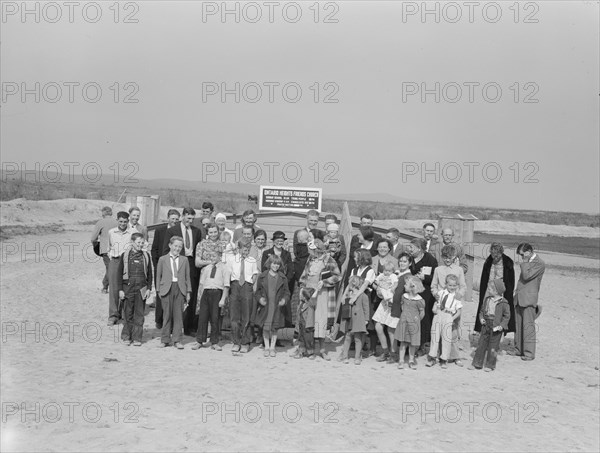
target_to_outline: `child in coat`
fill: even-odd
[[[502,296],[506,289],[502,279],[495,279],[492,284],[487,287],[490,294],[483,302],[481,310],[478,314],[481,324],[481,332],[477,349],[471,365],[467,369],[481,369],[484,365],[484,359],[487,353],[484,371],[492,371],[496,368],[497,355],[503,330],[507,330],[510,317],[510,308],[507,300]]]
[[[296,359],[300,359],[304,357],[314,357],[314,313],[316,306],[316,298],[312,298],[316,290],[313,288],[302,288],[299,292],[299,301],[297,313],[298,329],[298,348],[292,357]]]
[[[343,298],[346,303],[350,303],[354,298],[356,301],[350,305],[351,317],[345,321],[345,337],[341,355],[339,356],[338,361],[342,361],[349,364],[348,356],[351,343],[353,338],[355,343],[355,358],[354,363],[360,366],[361,360],[362,346],[367,329],[366,329],[369,319],[370,309],[369,300],[362,290],[364,280],[358,276],[349,277],[348,286]]]

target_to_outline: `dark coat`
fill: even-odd
[[[268,313],[268,306],[270,302],[268,299],[268,293],[267,282],[269,271],[264,271],[258,276],[256,289],[254,296],[253,307],[251,317],[251,321],[255,326],[262,327],[266,320]],[[284,299],[287,304],[290,299],[290,293],[286,276],[280,272],[277,276],[275,304],[276,302],[275,313],[272,322],[272,329],[274,331],[285,326],[284,312],[285,306],[278,306],[280,300]],[[263,296],[267,301],[267,305],[263,306],[259,301]]]
[[[503,267],[503,282],[506,288],[503,297],[507,300],[510,310],[510,319],[508,323],[508,327],[505,333],[510,332],[515,332],[515,313],[513,295],[515,284],[514,262],[511,258],[504,254],[502,255]],[[488,283],[492,265],[492,257],[488,256],[483,266],[480,282],[479,291],[479,302],[477,310],[477,314],[481,311]],[[479,316],[476,316],[474,331],[481,332],[481,325]]]
[[[182,234],[180,223],[181,222],[177,222],[173,227],[167,229],[165,233],[165,237],[163,243],[162,255],[168,254],[170,250],[169,245],[170,238],[174,236],[181,236]],[[203,234],[202,230],[198,228],[191,224],[192,240],[191,244],[193,252],[193,256],[195,256],[196,248],[198,243],[200,243],[203,238]],[[181,255],[185,255],[185,247],[182,246]]]
[[[152,244],[151,249],[151,253],[153,265],[156,273],[156,270],[159,258],[163,255],[164,247],[164,243],[168,226],[168,224],[163,224],[165,225],[161,225],[154,230],[154,235]],[[167,247],[168,250],[168,244]]]
[[[504,332],[507,330],[510,317],[509,305],[505,298],[502,298],[497,304],[495,308],[492,329],[498,326],[502,326]],[[480,320],[486,318],[482,312],[478,310],[477,319],[480,323]],[[484,304],[480,309],[487,309],[487,304]]]
[[[291,254],[286,250],[282,248],[281,257],[284,265],[280,268],[280,272],[284,274],[289,282],[294,278],[295,271],[293,262],[292,261]],[[268,257],[275,254],[273,246],[263,252],[261,261],[260,266],[260,271],[268,271],[269,269],[265,268]]]

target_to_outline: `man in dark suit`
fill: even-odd
[[[344,286],[346,286],[352,269],[357,266],[354,259],[354,252],[360,248],[368,248],[373,256],[377,255],[377,247],[380,241],[383,239],[382,236],[372,230],[372,227],[374,219],[370,214],[365,214],[361,216],[360,223],[360,230],[362,231],[353,236],[352,236],[350,244],[348,264],[344,278]],[[371,245],[365,244],[365,241],[372,244]]]
[[[196,214],[193,208],[188,207],[183,209],[181,222],[166,230],[165,242],[163,248],[163,255],[169,253],[169,242],[171,237],[176,236],[181,236],[184,240],[184,245],[180,254],[186,256],[189,262],[191,286],[191,300],[184,313],[184,317],[183,321],[184,327],[184,334],[191,336],[197,331],[198,321],[198,317],[195,313],[200,274],[199,270],[195,265],[195,254],[197,245],[203,239],[202,230],[192,225]]]
[[[159,227],[154,230],[154,235],[151,250],[152,261],[154,270],[154,279],[156,287],[158,288],[158,283],[156,279],[158,261],[164,250],[166,233],[167,229],[172,227],[179,222],[180,214],[176,209],[169,209],[167,216],[167,224],[160,225]],[[157,329],[162,329],[163,321],[163,311],[159,292],[157,288],[156,294],[155,321]]]
[[[538,295],[543,275],[545,271],[545,262],[535,254],[531,245],[527,243],[521,243],[517,248],[517,254],[524,260],[520,263],[521,271],[514,298],[516,323],[515,342],[515,353],[512,355],[521,356],[521,360],[530,361],[535,358],[536,337],[535,320],[538,309]]]
[[[436,226],[432,223],[428,222],[423,225],[423,236],[426,241],[426,247],[425,252],[433,253],[438,241],[435,236]]]

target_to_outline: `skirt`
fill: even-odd
[[[396,328],[400,318],[398,318],[391,316],[391,306],[389,306],[384,302],[382,301],[373,316],[373,321],[387,326],[394,329]]]

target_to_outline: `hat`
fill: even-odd
[[[314,240],[308,243],[308,248],[312,250],[316,250],[322,252],[326,251],[326,249],[325,245],[322,240],[318,239],[314,239]]]
[[[506,290],[505,284],[501,278],[493,280],[493,283],[497,292],[499,295],[503,295]]]
[[[223,219],[226,220],[226,216],[222,213],[218,213],[215,217],[215,221],[219,219]]]
[[[274,241],[278,239],[282,239],[284,240],[288,239],[285,236],[284,232],[280,231],[276,231],[273,233],[272,240]]]

